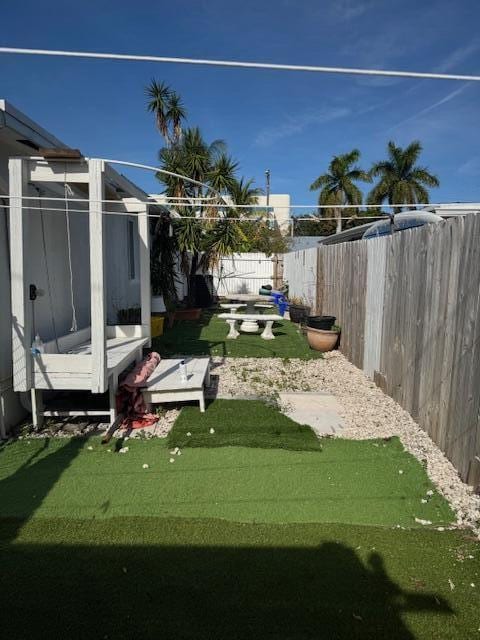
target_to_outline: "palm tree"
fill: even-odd
[[[258,204],[258,197],[263,194],[263,190],[258,187],[254,187],[254,179],[246,180],[243,176],[239,179],[235,179],[230,186],[229,192],[234,204],[241,206],[254,205]]]
[[[147,110],[153,113],[155,117],[157,128],[165,140],[167,146],[177,144],[181,138],[182,134],[181,124],[186,118],[186,111],[179,95],[175,92],[166,84],[153,79],[146,89],[146,94],[149,99],[147,103]]]
[[[174,222],[175,236],[184,271],[189,283],[189,299],[193,303],[193,281],[199,265],[209,266],[215,263],[221,255],[227,255],[239,250],[246,240],[240,226],[229,220],[201,221],[197,213],[202,214],[206,207],[207,218],[216,217],[223,195],[227,195],[235,184],[235,175],[238,165],[227,153],[225,143],[221,140],[216,140],[210,144],[205,141],[199,127],[185,129],[181,138],[175,145],[161,149],[159,153],[161,168],[174,173],[191,178],[201,184],[193,184],[180,178],[158,173],[157,177],[165,186],[165,194],[170,197],[191,199],[191,205],[196,204],[194,199],[212,198],[211,206],[200,203],[196,206],[176,207],[182,218]]]
[[[332,211],[337,220],[337,224],[336,233],[341,232],[342,228],[341,214],[342,210],[338,205],[346,205],[359,206],[362,202],[362,193],[355,183],[358,181],[371,182],[372,179],[368,173],[354,164],[358,162],[360,157],[360,153],[358,149],[353,149],[351,152],[333,157],[328,168],[328,172],[319,176],[310,186],[311,191],[321,190],[318,199],[318,205],[331,205],[331,209],[327,209],[327,212]]]
[[[429,203],[429,195],[427,187],[439,187],[439,178],[429,172],[427,168],[416,164],[423,148],[419,141],[414,141],[404,149],[395,145],[392,140],[387,145],[388,153],[388,160],[375,163],[370,171],[371,178],[379,178],[378,182],[370,192],[367,200],[368,204],[381,205],[385,200],[390,204],[402,204]]]

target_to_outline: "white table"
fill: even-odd
[[[255,307],[255,303],[262,302],[274,302],[274,298],[272,296],[256,294],[246,294],[239,293],[230,295],[222,296],[228,300],[237,300],[246,304],[245,314],[251,315],[255,315],[256,312]],[[248,333],[256,333],[259,329],[258,323],[254,320],[244,320],[241,325],[241,331]]]
[[[200,358],[188,358],[162,359],[146,383],[142,391],[146,405],[195,400],[199,402],[201,412],[205,412],[204,385],[210,385],[210,357],[204,357]],[[186,362],[187,372],[187,381],[182,383],[179,371],[179,365],[182,360]]]

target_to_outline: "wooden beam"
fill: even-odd
[[[148,210],[146,205],[143,211],[138,214],[139,259],[140,267],[140,287],[141,309],[141,320],[143,331],[143,336],[149,339],[147,346],[151,347],[151,293],[150,270],[150,240]]]
[[[10,201],[10,244],[11,278],[12,341],[13,375],[13,387],[15,391],[27,391],[31,389],[32,371],[31,345],[32,341],[32,320],[27,294],[26,251],[28,221],[22,196],[27,195],[27,161],[20,158],[10,158],[9,163]]]
[[[104,198],[105,185],[104,176],[104,162],[97,159],[91,159],[88,164],[89,170],[89,226],[90,260],[91,314],[92,373],[91,389],[93,393],[104,393],[108,387],[107,370],[106,337],[106,288],[105,265],[104,219],[101,202]]]
[[[34,182],[47,182],[87,183],[89,182],[89,174],[88,167],[85,160],[71,161],[73,160],[55,161],[51,163],[47,160],[29,160],[28,180]]]

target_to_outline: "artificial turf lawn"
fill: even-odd
[[[260,334],[242,334],[235,340],[227,339],[229,328],[225,321],[216,316],[225,310],[219,309],[214,311],[204,309],[201,319],[197,321],[177,321],[172,329],[166,328],[163,335],[152,340],[152,348],[157,351],[164,357],[170,357],[176,355],[207,355],[229,357],[249,357],[290,358],[309,359],[321,357],[320,353],[310,349],[305,338],[300,332],[298,326],[287,320],[275,323],[273,330],[276,339],[268,341],[261,338]]]
[[[205,413],[199,413],[198,407],[188,406],[183,408],[168,437],[169,447],[206,447],[239,446],[259,448],[280,448],[292,450],[318,451],[322,450],[323,445],[309,426],[298,424],[272,406],[261,401],[251,400],[225,400],[219,399],[207,404]],[[209,432],[214,428],[214,438]]]
[[[480,556],[478,545],[464,532],[390,529],[340,525],[278,525],[233,523],[225,521],[148,518],[128,518],[80,521],[35,518],[29,522],[0,520],[0,585],[2,596],[2,634],[10,640],[30,638],[139,639],[252,640],[348,640],[353,639],[420,640],[477,638],[479,620]]]
[[[126,516],[139,516],[201,518],[220,518],[232,521],[276,523],[300,522],[325,522],[416,527],[415,517],[439,524],[452,521],[452,514],[445,500],[435,492],[425,505],[420,502],[432,486],[421,464],[403,449],[399,441],[359,441],[324,439],[322,451],[294,451],[242,447],[183,448],[180,456],[171,456],[166,442],[159,439],[147,440],[131,439],[122,444],[130,447],[127,453],[115,453],[115,442],[106,447],[98,438],[23,440],[4,446],[0,451],[0,517],[27,517],[97,519]],[[211,434],[212,443],[221,435]]]

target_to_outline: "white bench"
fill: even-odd
[[[205,412],[204,385],[210,385],[210,357],[188,358],[162,359],[148,380],[142,392],[147,407],[153,404],[184,401],[198,401],[200,405],[200,411]],[[182,383],[179,371],[179,365],[182,360],[186,362],[187,372],[187,381]]]
[[[239,304],[237,304],[221,303],[220,306],[223,309],[228,309],[230,313],[236,313],[239,309],[244,308],[248,305],[244,304],[237,303]]]
[[[242,321],[242,331],[244,328],[245,323],[247,323],[247,333],[253,333],[259,330],[258,322],[265,322],[265,328],[261,335],[262,338],[266,340],[273,340],[275,337],[272,331],[273,323],[276,321],[280,321],[284,319],[279,315],[267,314],[252,314],[236,313],[232,314],[224,313],[218,316],[220,319],[225,319],[230,328],[227,338],[232,339],[236,339],[240,334],[235,324],[239,321]]]

